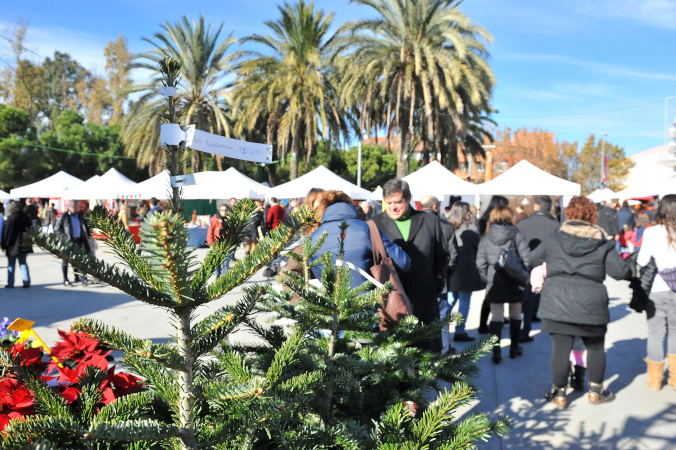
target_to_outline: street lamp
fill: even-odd
[[[601,163],[602,161],[601,172],[601,188],[604,189],[606,188],[607,174],[606,166],[605,147],[605,138],[607,135],[607,133],[602,133],[601,144],[602,142],[602,156]]]

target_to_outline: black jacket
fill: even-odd
[[[424,323],[429,323],[439,318],[439,311],[437,303],[437,298],[444,288],[449,258],[449,253],[447,243],[437,217],[412,209],[411,223],[408,239],[404,240],[393,219],[385,213],[378,214],[372,219],[378,227],[388,238],[392,242],[398,245],[409,255],[411,262],[410,271],[398,273],[405,291],[413,304],[415,316]]]
[[[24,232],[28,231],[32,224],[31,220],[27,214],[22,211],[10,214],[6,219],[3,227],[0,245],[8,256],[17,256],[24,253],[33,253],[32,246],[29,239],[22,239],[21,237]]]
[[[46,226],[52,225],[54,227],[56,226],[56,222],[57,212],[55,208],[49,207],[45,209],[45,217],[43,225]]]
[[[628,279],[632,276],[630,268],[615,250],[614,241],[609,241],[598,226],[578,221],[568,221],[563,224],[560,230],[549,237],[531,253],[530,264],[537,265],[547,262],[547,274],[541,294],[540,314],[543,319],[575,324],[603,326],[609,322],[608,297],[607,291],[603,283],[607,274],[616,279]]]
[[[439,217],[439,215],[432,209],[425,209],[424,207],[423,212],[430,214],[437,218],[441,227],[443,235],[446,240],[449,252],[449,260],[446,278],[444,279],[448,280],[448,278],[454,271],[457,265],[458,259],[458,246],[455,234],[455,230],[452,224],[446,220]],[[448,285],[447,282],[442,294],[448,293]]]
[[[486,298],[491,303],[511,303],[522,302],[525,298],[525,289],[515,283],[511,283],[503,277],[496,277],[494,265],[498,258],[502,249],[510,247],[513,240],[515,240],[517,253],[528,270],[530,251],[525,236],[513,225],[506,225],[492,224],[479,243],[477,255],[477,268],[482,280],[486,285]]]
[[[602,228],[611,239],[619,234],[619,228],[618,223],[617,214],[615,210],[609,207],[605,206],[600,206],[597,210],[597,225]]]
[[[525,237],[532,252],[544,239],[554,232],[559,229],[559,223],[551,214],[541,211],[534,211],[532,216],[523,220],[518,223],[518,229]]]
[[[59,216],[55,231],[60,237],[73,242],[73,230],[71,218],[72,214],[70,211],[66,211]],[[90,253],[90,249],[88,241],[88,237],[91,236],[91,231],[88,223],[85,219],[83,214],[78,212],[77,215],[80,225],[80,235],[85,251]]]
[[[480,240],[479,230],[475,224],[464,222],[455,232],[456,239],[458,247],[458,262],[454,271],[448,276],[448,292],[471,292],[481,290],[485,288],[485,283],[482,281],[476,265],[477,253]]]
[[[635,226],[636,222],[634,213],[627,207],[622,207],[616,214],[618,222],[618,229],[621,229],[625,223],[630,225],[632,231]]]

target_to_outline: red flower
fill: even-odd
[[[33,348],[30,344],[22,343],[18,343],[8,349],[13,356],[20,356],[22,365],[23,366],[35,365],[40,370],[44,369],[45,364],[42,360],[44,353],[41,347]]]
[[[57,369],[60,374],[57,381],[63,383],[76,384],[81,376],[84,372],[86,367],[90,366],[94,366],[105,372],[108,368],[108,361],[104,356],[93,354],[85,361],[79,362],[77,366],[73,369],[66,366],[60,367],[57,366]]]
[[[62,398],[66,400],[68,404],[71,404],[76,401],[80,393],[80,392],[77,388],[70,386],[63,388],[63,391],[59,392]]]
[[[69,360],[79,363],[86,362],[96,356],[105,357],[112,353],[112,350],[105,350],[99,346],[99,341],[93,338],[85,332],[74,333],[73,331],[67,333],[60,330],[58,332],[63,340],[57,343],[52,349],[51,356],[57,359],[59,363],[63,363]],[[52,359],[49,364],[47,373],[50,373],[58,367],[58,363]]]
[[[11,419],[17,419],[23,421],[24,417],[20,414],[16,412],[11,412],[8,414],[0,414],[0,431],[2,431],[2,434],[5,435],[4,429],[5,429]]]

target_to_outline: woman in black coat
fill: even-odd
[[[492,210],[485,235],[481,239],[477,254],[477,267],[482,280],[486,285],[486,298],[489,304],[492,317],[490,325],[490,332],[500,340],[504,323],[504,303],[509,303],[510,331],[510,359],[522,355],[523,351],[519,345],[521,322],[521,316],[522,304],[525,298],[525,287],[520,285],[495,271],[494,265],[497,261],[502,249],[509,249],[514,241],[518,255],[526,269],[529,267],[529,258],[530,252],[527,240],[513,223],[513,212],[508,206],[499,206]],[[493,362],[499,364],[502,360],[500,343],[493,348]]]
[[[448,278],[448,290],[453,296],[453,303],[449,305],[451,311],[457,301],[459,304],[458,310],[463,317],[463,324],[456,324],[454,341],[471,341],[475,340],[465,332],[466,321],[468,316],[472,291],[484,290],[485,286],[476,267],[476,259],[480,238],[479,229],[471,222],[469,204],[462,202],[455,202],[450,210],[449,219],[455,230],[455,237],[458,248],[458,262]]]
[[[32,247],[25,239],[22,239],[22,234],[28,230],[32,224],[31,220],[26,213],[23,212],[17,202],[12,202],[10,208],[10,215],[6,220],[3,229],[0,244],[1,248],[6,251],[8,259],[8,280],[6,288],[14,288],[15,270],[16,262],[18,258],[24,288],[29,288],[31,284],[30,275],[26,260],[27,254],[33,252]]]
[[[610,319],[607,291],[603,283],[607,274],[616,279],[629,279],[632,271],[615,250],[614,240],[609,240],[604,230],[596,224],[596,208],[590,200],[582,197],[574,197],[564,211],[569,220],[532,252],[530,262],[534,267],[546,262],[547,276],[542,287],[540,313],[542,320],[542,332],[550,332],[552,347],[551,366],[554,389],[546,394],[546,399],[561,408],[567,407],[566,390],[569,368],[569,356],[576,336],[581,337],[587,350],[587,366],[589,378],[589,402],[596,404],[613,400],[613,393],[603,390],[605,367],[604,339]]]

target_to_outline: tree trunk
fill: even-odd
[[[409,153],[410,141],[411,139],[410,130],[407,123],[404,121],[402,124],[402,132],[400,144],[397,154],[397,170],[396,174],[397,178],[404,178],[407,174],[407,161]]]
[[[290,179],[293,180],[298,177],[298,155],[300,144],[299,136],[300,132],[300,124],[297,120],[292,138],[291,158],[290,165]]]
[[[180,390],[179,395],[180,400],[179,411],[179,421],[181,445],[181,449],[193,449],[197,448],[195,436],[195,431],[193,428],[193,409],[195,396],[193,390],[193,366],[194,358],[191,347],[192,343],[190,325],[190,317],[191,309],[182,313],[178,317],[179,321],[177,329],[178,339],[178,348],[179,354],[185,359],[185,367],[178,373]]]

